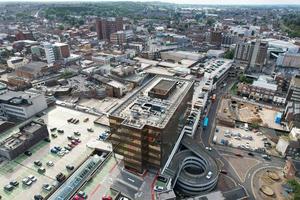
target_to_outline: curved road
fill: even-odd
[[[220,153],[231,155],[234,155],[237,150],[229,147],[220,146],[216,145],[212,147],[212,151],[209,152],[215,159],[220,161],[223,165],[223,168],[227,169],[229,175],[237,184],[242,186],[246,189],[250,199],[256,200],[255,195],[253,191],[254,190],[253,181],[255,174],[259,171],[266,168],[283,168],[285,161],[282,159],[273,156],[271,161],[267,161],[262,158],[260,154],[254,153],[255,156],[250,158],[255,158],[260,161],[260,162],[248,170],[247,174],[245,176],[245,180],[243,183],[240,178],[232,167],[228,162]],[[215,131],[215,121],[219,103],[221,99],[227,92],[233,84],[234,80],[230,79],[225,88],[216,87],[218,88],[213,92],[218,95],[216,95],[216,99],[214,103],[211,103],[209,111],[207,115],[209,119],[209,124],[206,129],[202,129],[202,127],[198,128],[197,132],[195,133],[194,138],[200,145],[207,146],[211,146],[212,139]],[[247,155],[248,151],[238,150],[245,157],[250,157]]]

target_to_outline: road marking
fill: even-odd
[[[111,168],[109,171],[109,173],[113,173],[112,172],[118,164],[117,161]]]
[[[94,195],[96,191],[100,188],[101,184],[98,184],[95,189],[91,192],[90,197]]]

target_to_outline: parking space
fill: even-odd
[[[30,157],[22,154],[12,161],[5,161],[0,164],[0,194],[3,199],[33,199],[34,194],[40,194],[44,197],[47,192],[42,188],[43,184],[55,184],[55,178],[57,174],[61,172],[67,175],[67,174],[71,172],[66,169],[66,165],[77,167],[82,163],[93,150],[85,145],[90,141],[95,141],[99,136],[99,134],[105,132],[107,127],[97,125],[92,122],[98,117],[81,112],[58,106],[55,106],[46,111],[46,114],[41,117],[48,126],[49,134],[54,133],[57,137],[55,138],[50,136],[51,142],[42,141],[29,150],[33,153]],[[67,137],[68,136],[78,137],[81,142],[74,146],[72,150],[64,155],[58,155],[50,152],[50,149],[56,146],[62,148],[69,145],[70,141]],[[31,174],[37,177],[37,181],[30,186],[24,187],[22,183],[22,179]],[[13,191],[9,192],[4,191],[3,187],[13,180],[17,180],[20,184]],[[33,163],[37,160],[41,161],[42,165],[45,169],[45,173],[41,174],[37,172],[39,167]],[[79,124],[70,123],[66,121],[70,118],[75,118],[79,120]],[[49,161],[53,161],[54,166],[48,166],[45,164]],[[73,132],[79,132],[81,136],[75,136]],[[58,130],[63,130],[65,133],[58,133]],[[52,127],[58,129],[51,132]],[[90,120],[84,120],[88,118]],[[88,131],[89,129],[93,131]]]
[[[216,129],[214,141],[215,142],[219,144],[226,145],[238,148],[245,149],[253,151],[257,151],[259,149],[265,148],[265,143],[267,139],[260,131],[251,131],[246,128],[244,128],[245,126],[240,124],[239,128],[234,128],[222,126],[217,126]]]

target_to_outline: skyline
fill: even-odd
[[[188,4],[209,5],[300,5],[300,0],[284,0],[286,1],[278,0],[254,0],[250,2],[239,1],[235,0],[183,0],[159,0],[158,2],[170,3],[181,4]],[[52,3],[59,2],[69,2],[67,3],[76,2],[114,2],[121,1],[119,2],[132,1],[130,0],[90,0],[86,1],[80,0],[45,0],[42,2],[48,2]],[[0,3],[19,2],[40,2],[42,1],[36,0],[0,0]],[[131,2],[156,2],[152,0],[140,0],[136,1],[134,0]]]

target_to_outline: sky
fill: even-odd
[[[183,4],[181,3],[194,4],[212,4],[216,5],[220,4],[235,5],[245,5],[249,4],[254,5],[252,4],[259,5],[266,5],[283,4],[288,5],[286,4],[300,5],[300,0],[104,0],[106,1],[139,1],[143,2],[148,1],[158,1]],[[73,2],[75,1],[73,0],[25,0],[0,0],[0,2],[16,2],[14,1],[23,2],[21,1],[26,2],[30,1],[35,2]],[[102,0],[86,0],[88,1],[92,1],[99,2],[104,1]],[[78,1],[85,2],[85,0],[74,0]]]

